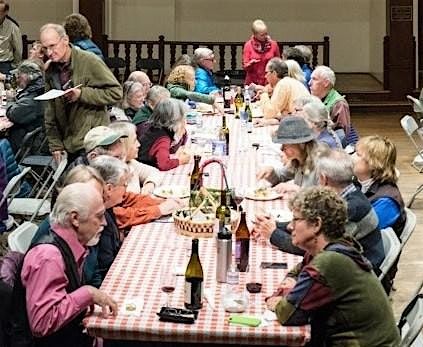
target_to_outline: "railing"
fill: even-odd
[[[192,55],[195,49],[199,47],[207,47],[214,51],[220,71],[229,70],[242,70],[242,51],[244,42],[204,42],[182,41],[166,41],[164,36],[160,35],[157,41],[135,40],[109,40],[107,35],[103,35],[102,41],[100,45],[105,56],[122,58],[125,61],[124,72],[125,79],[135,68],[137,60],[141,58],[151,58],[161,60],[165,67],[165,71],[169,71],[171,67],[179,56],[183,54],[188,54]],[[325,36],[322,41],[290,42],[278,42],[281,53],[285,47],[291,47],[297,45],[305,45],[310,47],[313,55],[312,60],[312,65],[315,66],[319,64],[329,65],[329,37]],[[28,40],[26,35],[23,35],[24,51],[24,57],[27,57],[28,47],[34,40]],[[120,74],[119,68],[114,68],[115,76]]]

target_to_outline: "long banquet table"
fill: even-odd
[[[120,311],[117,317],[105,319],[100,317],[98,308],[93,314],[85,319],[84,323],[91,335],[107,339],[190,344],[223,344],[252,345],[303,346],[310,338],[310,326],[284,327],[276,321],[271,321],[256,328],[236,326],[228,323],[229,314],[223,308],[222,295],[223,285],[215,281],[215,265],[216,251],[214,238],[200,240],[200,257],[204,272],[204,286],[207,290],[210,303],[205,302],[195,323],[191,325],[161,322],[156,314],[165,303],[165,294],[160,291],[160,270],[164,265],[177,269],[185,269],[190,253],[190,239],[177,234],[173,223],[165,220],[161,220],[133,228],[125,240],[120,251],[100,288],[113,297],[120,305]],[[248,187],[255,186],[255,175],[257,168],[270,160],[277,160],[277,152],[270,149],[270,128],[254,128],[253,133],[248,135],[240,126],[240,121],[227,115],[231,138],[230,155],[221,159],[225,162],[229,185],[233,187]],[[249,303],[244,315],[262,316],[265,309],[264,299],[273,292],[288,270],[259,269],[260,262],[286,262],[290,269],[302,258],[275,250],[268,244],[261,241],[251,241],[249,272],[240,274],[240,287],[252,280],[261,282],[263,286],[260,294],[248,294]],[[245,199],[242,205],[247,212],[247,219],[251,220],[256,212],[260,212],[286,208],[286,202],[280,199],[269,201],[254,201]],[[189,177],[193,163],[184,165],[163,174],[163,185],[189,185]],[[208,187],[220,187],[221,179],[219,165],[208,165],[205,171],[204,185]],[[177,276],[175,292],[170,295],[170,306],[183,308],[184,299],[184,276]],[[128,315],[122,307],[124,303],[134,299],[143,301],[143,308],[138,316]],[[203,127],[210,129],[217,127],[221,124],[221,116],[203,117]],[[261,143],[258,150],[251,146],[252,143]]]

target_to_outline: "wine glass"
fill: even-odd
[[[162,266],[160,276],[160,283],[161,289],[166,295],[166,306],[164,307],[169,307],[169,294],[173,292],[175,290],[176,280],[176,275],[171,267],[169,268],[167,264]]]
[[[240,212],[240,208],[241,204],[245,197],[245,188],[241,187],[236,187],[234,190],[234,194],[233,198],[237,208],[237,212]]]

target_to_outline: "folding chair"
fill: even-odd
[[[22,253],[26,253],[36,232],[38,228],[36,224],[29,222],[24,222],[8,235],[8,243],[10,250]]]
[[[34,198],[15,198],[9,202],[9,213],[13,215],[19,215],[25,217],[23,218],[30,216],[31,223],[36,217],[40,217],[45,215],[49,213],[51,208],[50,201],[47,200],[49,196],[65,169],[67,165],[67,158],[64,158],[59,164],[52,175],[46,180],[38,191]]]
[[[423,326],[423,294],[417,294],[406,307],[402,313],[399,321],[397,325],[400,331],[401,336],[401,340],[400,347],[423,347],[423,338],[421,333]]]
[[[383,279],[397,259],[400,253],[401,249],[401,245],[399,240],[393,229],[390,227],[381,230],[381,234],[384,248],[385,257],[382,263],[379,268],[380,268],[381,272],[378,277],[381,281]]]
[[[412,102],[413,106],[413,111],[418,114],[420,115],[423,114],[423,104],[421,100],[423,99],[423,89],[422,92],[420,96],[420,100],[413,97],[409,95],[406,96],[408,100],[409,100]]]
[[[26,134],[23,139],[22,142],[21,146],[15,156],[17,163],[20,164],[22,160],[26,157],[32,148],[34,144],[34,142],[37,137],[41,132],[43,127],[39,127]]]
[[[421,145],[423,140],[422,135],[419,128],[417,123],[414,118],[409,115],[405,115],[400,122],[403,129],[415,148],[417,154],[414,158],[411,164],[419,173],[423,173],[423,148],[418,144],[417,139]],[[410,208],[416,197],[423,189],[423,185],[420,185],[412,196],[407,205]]]
[[[402,232],[400,236],[401,245],[401,249],[403,248],[409,239],[416,226],[416,216],[409,208],[405,208],[406,216],[406,223]]]
[[[161,84],[163,83],[164,71],[164,66],[163,62],[159,59],[149,58],[142,58],[137,60],[136,65],[136,69],[139,70],[146,70],[148,75],[153,83],[162,85]],[[153,70],[157,70],[156,74],[153,74]]]

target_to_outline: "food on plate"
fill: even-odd
[[[133,303],[127,303],[125,307],[126,311],[135,311],[136,309],[136,305]]]
[[[254,197],[259,198],[265,198],[270,196],[268,195],[271,195],[273,191],[269,188],[267,187],[262,187],[255,189],[253,192]]]

